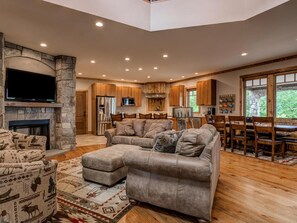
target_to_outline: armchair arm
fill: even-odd
[[[132,168],[156,174],[174,177],[193,180],[206,181],[210,181],[211,175],[211,165],[209,161],[203,160],[198,157],[189,157],[183,156],[176,154],[166,153],[162,153],[150,151],[130,151],[125,153],[123,157],[123,162],[128,168]]]
[[[13,142],[15,143],[16,147],[16,149],[24,150],[31,149],[36,149],[45,151],[46,149],[46,142],[47,138],[45,136],[29,135],[24,134],[16,132],[12,132],[13,136]]]
[[[116,134],[116,128],[110,128],[112,129],[108,129],[104,132],[104,136],[108,139],[107,140],[106,146],[111,146],[112,144],[112,139]]]

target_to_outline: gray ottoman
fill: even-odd
[[[110,186],[116,183],[127,175],[127,167],[124,166],[122,159],[123,154],[128,151],[143,149],[139,146],[118,144],[117,145],[113,145],[109,147],[88,153],[87,153],[82,156],[83,176],[85,180],[89,180],[101,184]]]

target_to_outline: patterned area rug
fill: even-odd
[[[132,206],[127,198],[125,190],[125,182],[124,180],[112,187],[109,187],[86,181],[82,177],[82,171],[81,158],[80,157],[61,162],[59,164],[57,172],[57,190],[58,212],[54,217],[53,222],[60,223],[115,223],[132,208]]]
[[[280,156],[275,156],[274,162],[286,165],[293,165],[297,164],[297,156],[291,155],[286,155],[284,159]],[[271,161],[271,156],[269,155],[264,155],[261,153],[259,153],[258,156],[258,158],[264,160]],[[234,148],[234,153],[242,155],[244,155],[244,154],[243,150],[235,149]],[[252,152],[247,151],[247,153],[246,155],[250,157],[255,157],[255,154]],[[227,152],[231,152],[231,148],[227,148],[226,150]],[[222,146],[221,150],[224,150]]]

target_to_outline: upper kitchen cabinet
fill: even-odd
[[[215,106],[216,104],[216,80],[210,79],[211,80],[201,81],[197,81],[196,87],[197,95],[197,105],[204,106]]]
[[[166,92],[166,83],[164,82],[160,82],[156,83],[147,83],[145,86],[145,93],[149,94],[158,93],[165,94]]]
[[[134,98],[135,102],[135,106],[137,107],[141,107],[142,103],[142,91],[140,87],[132,87],[132,98]]]
[[[92,86],[93,95],[98,96],[111,96],[115,97],[116,95],[116,85],[112,84],[98,83],[94,83]]]
[[[185,86],[183,85],[179,85],[177,86],[172,86],[170,87],[169,100],[169,105],[172,106],[185,106],[186,102],[185,97],[186,96],[185,91]]]

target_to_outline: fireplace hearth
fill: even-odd
[[[40,120],[18,120],[10,121],[8,122],[9,126],[9,129],[14,131],[26,134],[33,135],[47,136],[46,146],[46,150],[49,150],[50,148],[50,120],[48,119],[44,119]]]

